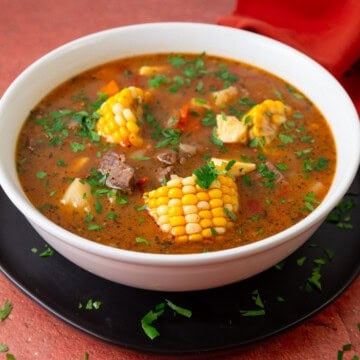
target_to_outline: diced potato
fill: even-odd
[[[237,143],[246,144],[248,140],[248,127],[241,121],[237,117],[233,116],[228,116],[221,114],[216,115],[217,127],[217,137],[225,143]]]
[[[211,93],[216,106],[221,107],[225,106],[227,104],[231,101],[237,96],[238,92],[237,88],[233,86]]]
[[[236,177],[243,175],[256,169],[256,164],[254,163],[249,163],[236,161],[231,167],[229,171],[230,173]],[[211,158],[211,161],[213,161],[216,167],[222,170],[224,170],[229,162],[230,160],[223,159],[219,158]]]
[[[167,69],[166,68],[165,66],[149,66],[143,65],[139,70],[139,75],[146,76],[151,76],[162,72]]]
[[[85,182],[78,178],[75,178],[66,190],[63,197],[60,201],[63,205],[69,205],[77,209],[82,209],[86,212],[90,212],[91,208],[92,199],[91,188],[89,184]]]

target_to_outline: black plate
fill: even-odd
[[[360,225],[355,221],[360,215],[359,196],[351,195],[346,196],[358,205],[350,211],[354,230],[342,229],[328,222],[324,224],[307,243],[277,267],[272,268],[255,277],[232,285],[210,290],[194,292],[169,293],[146,291],[116,284],[97,277],[72,264],[57,253],[49,257],[40,257],[39,253],[47,246],[0,190],[0,212],[1,216],[0,239],[0,269],[29,296],[52,313],[79,329],[109,342],[134,349],[149,352],[180,354],[221,350],[237,347],[267,338],[299,323],[324,307],[341,293],[358,275],[360,268]],[[191,319],[176,314],[168,308],[154,324],[161,334],[154,340],[150,340],[143,332],[140,322],[144,314],[166,299],[193,312]],[[260,296],[266,310],[264,315],[245,317],[241,310],[260,310],[254,299],[257,292]],[[321,273],[321,290],[309,284],[309,280],[316,266],[321,268],[314,273]],[[89,299],[103,302],[98,311],[79,307],[79,303],[85,304]],[[353,185],[351,193],[359,194],[359,176]],[[40,251],[34,254],[32,248],[36,248]]]

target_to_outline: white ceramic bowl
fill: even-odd
[[[5,93],[0,103],[0,183],[7,195],[49,245],[72,262],[93,273],[119,283],[152,290],[179,291],[204,289],[224,285],[250,277],[272,266],[292,253],[306,241],[322,223],[328,214],[338,203],[351,185],[359,165],[360,155],[360,129],[358,115],[349,97],[336,80],[322,67],[298,51],[265,37],[245,31],[213,25],[185,23],[155,23],[118,28],[96,33],[69,43],[51,52],[31,65],[14,81]],[[326,198],[308,217],[285,231],[258,242],[233,249],[200,254],[178,255],[147,254],[117,249],[95,243],[73,234],[54,224],[37,211],[24,194],[18,180],[14,157],[17,138],[23,123],[30,111],[49,91],[73,76],[87,69],[119,58],[146,53],[173,52],[199,53],[204,51],[209,54],[235,59],[257,66],[277,75],[299,89],[313,101],[328,120],[335,137],[338,159],[334,182]]]

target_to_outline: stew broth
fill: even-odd
[[[16,157],[19,177],[25,192],[33,204],[49,219],[72,232],[94,241],[118,248],[155,253],[191,253],[231,248],[257,241],[284,230],[307,216],[323,199],[331,184],[336,164],[336,153],[333,138],[327,123],[314,104],[296,89],[282,80],[260,69],[231,60],[202,54],[156,54],[123,59],[94,68],[67,81],[44,98],[28,117],[19,138]],[[235,178],[239,209],[225,213],[231,225],[223,234],[211,228],[212,236],[198,241],[178,241],[169,233],[162,231],[148,209],[144,194],[166,185],[171,173],[181,177],[190,177],[196,169],[213,163],[212,158],[255,164],[256,168]],[[113,144],[109,136],[99,134],[96,125],[99,121],[99,106],[115,94],[128,87],[142,89],[144,94],[136,120],[142,139],[141,144]],[[219,122],[225,125],[233,117],[245,123],[252,120],[249,111],[269,99],[275,104],[285,104],[284,121],[265,130],[273,133],[270,140],[265,136],[252,136],[244,143],[229,143],[221,140]],[[135,172],[130,189],[111,189],[105,181],[110,176],[107,171],[98,171],[105,156],[120,156],[127,168]],[[83,195],[86,206],[65,203],[64,195],[74,179],[90,185],[92,193]],[[266,119],[272,118],[274,111],[268,109],[261,114]],[[168,159],[175,155],[176,160]]]

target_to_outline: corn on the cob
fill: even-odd
[[[144,194],[144,200],[148,207],[149,214],[152,216],[163,232],[171,234],[177,242],[190,241],[199,241],[211,238],[217,235],[224,234],[226,230],[234,225],[234,221],[239,208],[237,187],[233,178],[225,174],[220,174],[212,183],[208,189],[201,188],[196,182],[196,176],[194,175],[185,178],[179,177],[174,177],[165,185]]]
[[[286,115],[291,109],[282,102],[278,100],[273,100],[267,99],[261,103],[256,105],[251,109],[243,116],[242,121],[246,124],[250,122],[249,138],[260,137],[264,137],[267,143],[271,142],[276,135],[280,125],[284,123],[287,119]]]
[[[109,98],[104,102],[98,111],[100,117],[97,122],[96,126],[96,130],[99,135],[104,137],[109,142],[119,144],[125,147],[133,145],[134,146],[140,146],[143,144],[143,140],[140,134],[140,127],[137,123],[142,114],[142,105],[145,95],[144,91],[137,87],[127,87]]]

